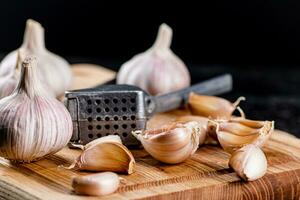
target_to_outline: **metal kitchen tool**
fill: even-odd
[[[131,135],[131,130],[146,129],[147,120],[155,113],[171,110],[187,103],[189,93],[192,92],[209,95],[218,95],[230,91],[232,87],[232,79],[231,75],[227,74],[203,82],[184,89],[167,94],[158,96],[151,96],[138,87],[126,85],[105,85],[95,88],[79,90],[67,91],[65,95],[66,99],[65,104],[70,113],[72,118],[74,131],[70,142],[77,144],[85,144],[95,139],[108,135],[119,135],[126,146],[139,144],[135,137]]]

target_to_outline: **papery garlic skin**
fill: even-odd
[[[10,160],[22,162],[28,162],[37,160],[47,155],[55,153],[64,147],[70,139],[73,132],[71,116],[63,104],[54,98],[52,96],[43,86],[40,82],[37,71],[36,60],[31,57],[24,60],[21,72],[20,80],[17,87],[11,95],[0,100],[0,130],[1,134],[0,139],[0,156]]]
[[[170,164],[174,164],[179,163],[184,161],[192,155],[198,149],[199,143],[199,139],[201,132],[201,126],[198,122],[192,121],[193,122],[182,123],[178,122],[172,123],[161,128],[161,129],[141,131],[133,131],[133,135],[140,141],[145,149],[151,156],[160,161],[166,163]]]
[[[65,91],[70,87],[72,78],[72,74],[69,63],[66,60],[59,56],[54,54],[46,49],[44,39],[44,30],[42,26],[38,22],[29,19],[26,23],[26,27],[24,35],[24,39],[21,48],[25,49],[29,53],[35,55],[39,61],[39,69],[38,67],[39,78],[51,89],[53,94],[58,97],[64,94]],[[0,77],[6,76],[12,73],[16,65],[17,59],[17,49],[7,55],[0,63]]]
[[[234,152],[230,158],[229,162],[229,166],[235,170],[235,171],[243,180],[248,181],[253,181],[258,179],[264,176],[267,171],[267,160],[265,155],[262,150],[258,147],[254,145],[250,144],[250,145],[245,146],[238,150]]]
[[[103,173],[90,174],[92,175],[79,176],[72,179],[72,186],[75,192],[75,193],[79,194],[95,196],[101,196],[110,194],[115,192],[118,188],[120,184],[120,179],[117,174],[110,172],[101,172]]]
[[[138,86],[149,93],[153,95],[168,93],[174,91],[190,86],[190,75],[188,70],[183,61],[179,58],[172,52],[170,48],[172,37],[172,30],[167,24],[162,24],[159,29],[158,35],[156,40],[154,44],[151,48],[146,51],[135,56],[130,60],[123,64],[120,69],[117,76],[117,84],[126,84]]]

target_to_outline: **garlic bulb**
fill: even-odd
[[[27,57],[22,63],[21,73],[19,82],[16,88],[12,94],[0,100],[0,130],[1,134],[0,143],[0,156],[12,160],[23,162],[28,162],[36,160],[47,155],[55,153],[64,147],[70,139],[72,134],[72,122],[71,117],[67,110],[62,103],[53,98],[40,82],[37,72],[36,60],[31,57]]]
[[[40,73],[39,77],[53,92],[57,97],[64,94],[65,90],[69,88],[71,83],[72,74],[71,73],[70,66],[66,60],[52,53],[46,49],[44,39],[44,29],[38,22],[28,19],[26,25],[23,43],[21,47],[25,49],[29,53],[34,55],[38,58],[39,64],[38,73]],[[14,73],[15,68],[17,60],[17,49],[7,55],[2,61],[0,65],[0,78]]]
[[[157,39],[152,47],[146,51],[135,56],[130,60],[123,64],[120,69],[117,76],[117,84],[125,84],[134,85],[138,86],[149,93],[153,95],[162,94],[178,90],[186,87],[190,85],[190,75],[187,68],[183,62],[172,52],[170,48],[172,37],[172,30],[167,24],[162,24],[159,28]]]
[[[140,141],[147,152],[153,157],[157,160],[165,163],[174,164],[179,163],[184,161],[192,155],[198,148],[199,142],[199,138],[201,134],[201,125],[197,122],[193,121],[188,123],[174,122],[162,127],[161,129],[141,131],[133,131],[132,134]]]
[[[117,136],[107,136],[95,140],[89,143],[82,147],[83,151],[81,154],[67,169],[73,169],[73,168],[81,170],[96,171],[108,171],[126,173],[131,175],[134,171],[135,165],[135,161],[133,156],[129,150],[121,143],[121,139]]]
[[[117,174],[110,172],[101,172],[103,173],[90,174],[92,175],[79,176],[72,179],[72,186],[75,192],[75,193],[79,194],[95,196],[101,196],[110,194],[115,192],[118,188],[120,184],[120,179]]]
[[[248,145],[243,147],[232,154],[229,161],[229,166],[235,170],[235,171],[243,180],[248,181],[253,181],[260,178],[265,175],[265,174],[267,170],[267,160],[265,155],[261,149],[254,145],[250,144]]]
[[[20,53],[21,55],[20,51],[24,51],[20,49],[18,52],[17,61],[15,65],[15,69],[10,72],[6,72],[10,74],[8,74],[4,76],[0,76],[0,99],[9,95],[13,92],[16,87],[19,80],[20,72],[20,68],[21,62]]]
[[[238,106],[239,102],[246,99],[243,97],[238,98],[234,103],[232,103],[222,98],[213,96],[200,95],[193,93],[191,93],[188,100],[190,109],[191,109],[192,114],[210,118],[215,119],[230,119],[232,115],[232,114],[237,108],[240,113],[242,117],[244,117],[244,113],[243,112]]]
[[[259,147],[262,147],[268,139],[272,133],[274,129],[274,121],[258,121],[250,120],[242,118],[233,118],[227,121],[225,120],[214,120],[216,121],[210,120],[208,123],[208,134],[214,138],[217,138],[217,140],[225,151],[231,153],[244,146],[249,144],[253,144]]]

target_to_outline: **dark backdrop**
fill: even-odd
[[[107,60],[113,59],[119,62],[127,60],[133,55],[146,49],[153,43],[159,24],[166,21],[174,30],[174,40],[172,46],[173,50],[188,63],[223,64],[300,64],[299,52],[300,48],[300,1],[267,1],[259,0],[245,1],[207,0],[194,2],[182,1],[165,3],[152,1],[141,1],[137,3],[122,3],[115,1],[89,1],[79,0],[67,1],[57,0],[29,1],[1,1],[0,24],[0,51],[5,52],[18,47],[21,43],[24,26],[27,18],[32,18],[42,23],[46,30],[47,45],[49,49],[65,56],[71,56],[94,57]]]

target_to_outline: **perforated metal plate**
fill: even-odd
[[[142,91],[128,90],[124,91],[116,90],[111,91],[103,91],[93,92],[86,96],[85,92],[69,94],[67,96],[68,100],[66,105],[70,112],[73,120],[74,132],[71,142],[85,144],[95,139],[108,135],[119,135],[125,145],[135,145],[139,144],[135,137],[131,135],[131,131],[136,130],[145,129],[146,127],[145,102],[144,94]]]

